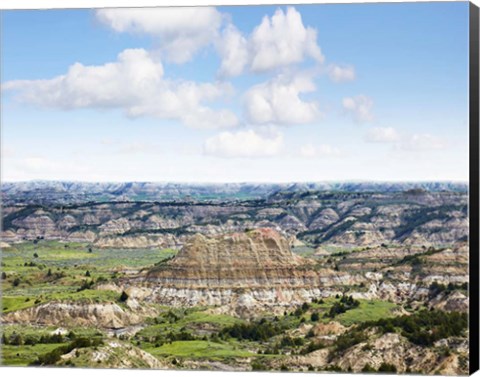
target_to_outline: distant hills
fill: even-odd
[[[26,182],[8,182],[1,185],[2,200],[4,205],[20,204],[70,204],[91,202],[134,201],[174,201],[179,200],[186,201],[190,200],[199,201],[263,199],[282,193],[317,191],[346,192],[369,192],[390,193],[417,190],[431,192],[440,192],[445,191],[467,193],[469,184],[465,182],[323,182],[301,183],[227,183],[223,184],[193,183],[159,183],[149,182],[99,183],[64,181],[28,181]]]

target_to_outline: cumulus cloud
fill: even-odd
[[[251,123],[256,124],[271,124],[285,125],[310,123],[319,117],[320,114],[317,103],[313,101],[305,101],[300,98],[300,94],[315,91],[315,86],[309,77],[300,75],[293,77],[289,77],[281,75],[269,81],[254,86],[247,91],[244,98],[245,112],[246,116]]]
[[[221,57],[221,65],[219,71],[219,76],[228,77],[240,75],[243,71],[249,60],[248,42],[247,40],[236,27],[231,24],[224,29],[222,36],[217,45],[217,49]]]
[[[400,136],[394,128],[390,127],[376,127],[369,130],[366,135],[365,139],[367,142],[380,143],[389,143],[396,142],[400,140]]]
[[[343,98],[342,103],[344,110],[353,117],[354,120],[358,122],[368,122],[373,120],[372,108],[373,106],[373,100],[365,95],[360,95],[353,97],[347,97]]]
[[[439,150],[446,148],[446,142],[440,138],[430,134],[424,133],[426,134],[414,134],[409,137],[400,144],[400,148],[404,150],[411,151]]]
[[[300,156],[307,158],[328,157],[337,157],[341,155],[340,149],[331,146],[326,144],[323,144],[316,146],[310,143],[303,145],[300,149]]]
[[[253,72],[262,72],[299,63],[309,57],[320,63],[325,60],[317,41],[317,33],[315,29],[303,25],[301,14],[292,7],[288,7],[285,11],[279,8],[271,18],[267,14],[249,37],[243,36],[236,28],[231,25],[225,29],[218,43],[217,48],[222,61],[220,70],[220,74],[227,76],[235,76],[241,74],[247,66]]]
[[[189,81],[175,81],[164,78],[162,62],[154,60],[148,52],[142,49],[127,49],[118,55],[117,61],[97,66],[85,66],[77,62],[69,68],[66,74],[47,80],[27,80],[11,81],[4,84],[1,89],[15,91],[18,100],[43,107],[64,109],[65,110],[81,108],[122,108],[128,116],[134,117],[147,115],[166,119],[179,120],[189,126],[196,128],[223,128],[236,126],[238,122],[237,116],[228,110],[214,110],[204,105],[205,102],[210,102],[229,94],[232,90],[230,85],[223,83],[197,83]]]
[[[330,79],[334,82],[340,83],[355,80],[356,76],[355,70],[353,66],[346,66],[331,64],[328,68],[328,75]]]
[[[135,8],[101,9],[96,11],[96,17],[101,22],[117,32],[148,34],[158,38],[160,50],[168,61],[176,63],[183,63],[190,60],[198,51],[211,43],[217,36],[222,23],[222,15],[213,7],[174,7],[164,8]]]
[[[206,140],[204,144],[204,155],[227,158],[273,157],[279,154],[283,146],[283,135],[273,129],[258,131],[249,129],[235,132],[230,132],[226,131],[221,133]]]
[[[263,71],[278,67],[301,62],[307,55],[319,62],[323,62],[324,58],[320,48],[317,43],[317,33],[315,29],[303,25],[301,14],[292,7],[288,7],[286,11],[278,9],[272,17],[265,16],[259,26],[255,28],[251,37],[252,51],[253,56],[251,65],[252,71]]]

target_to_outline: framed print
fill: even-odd
[[[353,373],[358,374],[470,375],[478,370],[479,336],[479,188],[479,13],[477,5],[464,1],[428,2],[211,6],[99,7],[84,9],[6,9],[1,11],[1,303],[1,367],[49,368],[132,369]]]

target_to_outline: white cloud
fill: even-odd
[[[248,43],[246,38],[234,26],[230,24],[225,29],[220,40],[217,45],[217,50],[222,58],[221,62],[221,66],[219,70],[219,75],[225,77],[237,76],[241,74],[248,63],[249,58]]]
[[[159,39],[160,50],[168,61],[176,63],[183,63],[190,60],[199,50],[212,43],[218,35],[218,31],[222,23],[222,15],[213,7],[162,7],[160,8],[135,8],[101,9],[96,11],[96,18],[117,32],[139,33],[153,35]]]
[[[317,43],[317,33],[315,29],[303,25],[301,14],[292,7],[288,7],[286,11],[278,9],[272,17],[265,16],[260,25],[255,28],[252,34],[251,39],[252,58],[251,67],[252,71],[264,71],[279,67],[301,62],[307,56],[312,58],[319,62],[323,62],[324,58],[320,48]]]
[[[328,68],[328,75],[330,79],[334,82],[340,83],[341,82],[345,82],[355,80],[356,76],[355,70],[353,66],[344,66],[332,64]]]
[[[220,76],[235,76],[241,74],[247,66],[253,72],[263,72],[298,63],[309,57],[320,63],[324,61],[324,57],[317,43],[317,33],[315,29],[303,25],[301,14],[292,7],[288,7],[285,11],[278,9],[272,17],[265,16],[260,24],[255,28],[250,36],[244,36],[232,24],[226,27],[217,45],[217,49],[221,59]]]
[[[400,148],[404,150],[411,151],[439,150],[447,148],[445,141],[440,138],[430,134],[413,134],[405,140],[400,144]]]
[[[246,92],[244,102],[246,115],[249,121],[254,124],[276,124],[281,125],[302,124],[309,123],[317,119],[320,115],[318,105],[312,101],[308,102],[301,99],[299,94],[311,92],[315,90],[315,86],[309,77],[299,75],[292,78],[281,75],[271,80],[254,86]]]
[[[116,108],[123,109],[127,115],[133,117],[146,115],[166,119],[179,120],[189,126],[196,128],[224,128],[236,126],[238,122],[237,116],[228,110],[213,110],[203,104],[231,94],[233,87],[224,83],[198,83],[187,81],[174,81],[163,77],[163,67],[161,62],[154,60],[148,52],[142,49],[128,49],[119,54],[117,61],[98,66],[85,66],[77,62],[69,68],[66,74],[47,80],[34,80],[12,81],[3,84],[2,89],[15,91],[19,100],[42,107],[63,109],[65,110],[81,108]]]
[[[277,156],[281,151],[283,144],[283,135],[273,129],[270,129],[258,132],[250,129],[251,130],[243,130],[235,132],[223,132],[206,140],[204,146],[204,154],[211,156],[229,158],[269,157]]]
[[[328,157],[336,157],[341,156],[342,152],[338,148],[325,144],[323,144],[316,146],[310,143],[303,145],[300,149],[300,156],[307,158],[314,158],[321,157],[319,158]]]
[[[376,127],[369,130],[366,135],[365,139],[367,142],[380,143],[387,143],[396,142],[400,140],[400,136],[394,128],[390,127]]]
[[[373,120],[372,108],[373,106],[373,100],[365,95],[360,95],[353,97],[347,97],[343,98],[342,103],[344,110],[352,116],[355,121],[360,122],[368,122]]]

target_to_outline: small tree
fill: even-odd
[[[89,271],[87,270],[85,274],[86,277],[90,277],[91,275]]]
[[[315,312],[311,314],[311,321],[316,322],[319,320],[319,314],[316,312]]]
[[[47,277],[51,277],[52,276],[52,272],[50,268],[49,270],[48,268]]]
[[[24,344],[24,342],[23,338],[21,334],[13,334],[11,338],[10,344],[13,345],[19,346]]]
[[[39,257],[37,253],[35,252],[33,255],[34,258],[38,258]]]
[[[121,302],[125,302],[129,297],[127,293],[124,291],[122,291],[122,293],[119,299]]]

